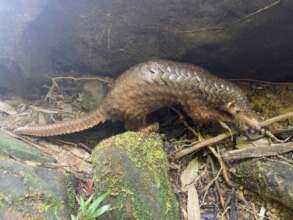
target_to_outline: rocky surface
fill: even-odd
[[[10,159],[0,159],[0,218],[5,220],[12,219],[46,219],[51,220],[64,219],[68,219],[69,215],[74,212],[75,205],[74,186],[70,177],[56,171],[50,169],[38,167],[31,167]]]
[[[11,137],[7,135],[2,132],[0,132],[0,154],[3,156],[16,158],[20,160],[28,161],[43,162],[41,163],[52,162],[50,163],[55,162],[54,158],[51,157],[47,155],[45,155],[40,151],[23,142]]]
[[[104,219],[174,219],[179,219],[179,208],[167,176],[168,165],[164,151],[162,142],[159,136],[154,134],[147,134],[131,132],[127,132],[123,134],[115,136],[100,143],[95,149],[92,156],[92,160],[94,165],[94,174],[95,188],[97,193],[104,191],[110,191],[111,195],[108,201],[114,209],[105,215]]]
[[[265,159],[257,159],[249,160],[245,161],[233,166],[234,173],[236,180],[250,190],[256,192],[261,196],[264,196],[277,201],[290,208],[291,210],[293,207],[293,188],[292,184],[293,178],[293,166],[287,163],[269,159],[263,158]]]
[[[272,80],[292,80],[292,46],[291,41],[293,34],[291,26],[293,5],[291,1],[260,0],[254,1],[236,1],[232,0],[224,1],[210,0],[206,1],[150,0],[136,1],[132,0],[72,1],[44,0],[36,1],[15,0],[0,2],[0,28],[1,32],[0,41],[0,85],[6,89],[21,89],[25,84],[24,78],[44,79],[49,75],[66,75],[79,73],[84,74],[98,74],[117,75],[134,64],[153,58],[167,58],[201,65],[222,76],[236,78],[245,77]]]
[[[53,163],[54,159],[33,148],[29,145],[22,142],[2,133],[0,133],[0,140],[0,219],[6,220],[15,219],[20,219],[24,220],[33,219],[56,220],[69,218],[70,214],[74,213],[76,205],[75,198],[76,179],[71,175],[56,170],[43,167],[38,163],[46,164],[47,163]]]

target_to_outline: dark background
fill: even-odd
[[[293,81],[293,40],[293,1],[256,0],[252,1],[238,0],[98,0],[85,0],[81,1],[71,0],[0,0],[0,90],[4,88],[20,92],[27,82],[47,79],[51,75],[63,75],[86,74],[116,76],[134,64],[154,58],[163,58],[197,64],[207,68],[215,74],[228,78],[246,78],[273,81]]]

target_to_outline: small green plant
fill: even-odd
[[[78,213],[77,216],[71,215],[71,220],[94,220],[105,213],[106,212],[110,210],[110,206],[109,204],[99,207],[99,206],[105,199],[109,194],[109,192],[105,192],[93,200],[93,195],[90,196],[86,201],[81,197],[78,199],[79,205]]]

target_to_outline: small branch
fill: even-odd
[[[258,14],[259,14],[267,10],[272,8],[273,7],[277,5],[282,1],[280,0],[276,0],[278,1],[275,1],[270,4],[266,5],[266,6],[255,11],[243,17],[239,20],[238,21],[238,22],[242,22],[251,18]]]
[[[204,194],[202,199],[202,203],[201,205],[205,204],[204,203],[204,201],[207,195],[209,189],[215,182],[219,177],[222,171],[222,167],[218,172],[216,176],[209,182],[203,190]]]
[[[196,144],[189,148],[184,149],[180,151],[175,154],[175,159],[179,159],[189,154],[197,151],[207,146],[209,146],[217,143],[230,137],[231,136],[230,132],[226,132],[217,136],[203,141]],[[270,125],[270,124],[285,120],[293,117],[293,112],[290,112],[283,114],[267,120],[259,123],[263,127]],[[234,131],[233,130],[232,135],[236,135],[237,133],[238,132]]]
[[[217,190],[219,198],[220,203],[222,208],[224,208],[225,204],[225,203],[222,190],[220,187],[219,182],[217,179],[215,182],[215,186]],[[208,155],[208,160],[211,166],[211,169],[214,177],[216,175],[214,163],[210,155]]]
[[[192,132],[194,136],[198,138],[200,141],[202,138],[202,136],[192,128],[184,118],[185,118],[183,114],[175,108],[174,107],[170,107],[170,109],[176,113],[179,117],[180,120],[182,120],[183,124],[186,128],[187,129]]]
[[[56,76],[58,77],[53,77],[51,78],[52,82],[56,82],[60,80],[71,80],[78,81],[91,80],[95,80],[107,83],[111,83],[110,84],[115,80],[109,77],[81,77],[65,76]]]
[[[245,159],[250,158],[273,156],[274,156],[292,151],[293,151],[293,142],[288,142],[290,143],[278,144],[274,144],[260,145],[256,147],[252,146],[253,147],[243,147],[243,149],[234,150],[226,152],[222,155],[223,159],[228,161]]]
[[[223,220],[227,219],[225,216],[228,212],[230,209],[229,205],[228,208],[227,206],[221,215],[221,220]]]
[[[176,33],[192,33],[205,32],[209,31],[220,32],[224,31],[233,26],[244,22],[258,15],[275,7],[281,3],[281,0],[277,0],[259,9],[255,10],[255,11],[244,16],[237,20],[230,23],[230,24],[219,26],[221,25],[216,26],[206,27],[189,30],[180,30],[173,27],[172,29],[167,27],[162,27],[158,26],[152,27],[146,27],[149,29],[158,29],[168,31],[172,31]]]
[[[209,149],[212,153],[217,159],[220,165],[221,169],[223,172],[223,177],[228,186],[233,187],[234,187],[233,183],[231,182],[229,177],[228,174],[225,163],[224,162],[220,154],[217,152],[216,151],[214,148],[210,147],[209,148]]]
[[[286,158],[286,157],[281,155],[277,155],[277,156],[279,159],[284,161],[290,164],[293,164],[293,160],[291,159]]]
[[[79,81],[92,80],[96,80],[102,82],[107,83],[110,88],[115,80],[109,77],[82,77],[64,76],[56,76],[58,77],[54,77],[50,78],[52,83],[51,87],[50,87],[48,92],[45,98],[45,100],[46,100],[50,99],[53,95],[55,88],[59,88],[59,86],[57,82],[60,80],[70,80]]]
[[[66,112],[58,110],[46,109],[39,107],[38,106],[30,105],[29,107],[35,111],[35,112],[39,112],[49,114],[57,114],[61,112],[64,113],[69,113],[67,112]]]
[[[286,120],[290,118],[293,118],[293,112],[289,112],[284,114],[283,114],[272,118],[260,123],[261,126],[264,127],[265,127],[271,124],[281,121]]]
[[[211,145],[215,144],[230,137],[232,135],[228,132],[225,132],[215,137],[208,139],[205,140],[196,144],[189,148],[184,149],[180,151],[175,154],[175,159],[179,159],[191,153],[196,152],[201,149],[210,145]],[[234,135],[237,133],[234,131],[231,133]]]

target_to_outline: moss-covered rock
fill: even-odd
[[[16,161],[8,159],[6,160],[0,160],[0,219],[46,219],[50,220],[69,219],[69,216],[73,211],[75,207],[75,181],[73,177],[65,175],[57,171],[45,168],[28,166]]]
[[[56,160],[55,159],[49,156],[44,154],[40,151],[35,148],[33,148],[29,145],[23,142],[5,134],[1,132],[0,133],[0,155],[1,155],[0,159],[6,157],[4,156],[10,157],[17,158],[21,160],[28,160],[40,162],[53,162]]]
[[[254,159],[241,162],[233,166],[232,170],[236,178],[234,179],[248,189],[257,193],[262,196],[264,196],[277,201],[290,208],[293,209],[293,167],[291,164],[286,163],[265,158],[261,159]]]
[[[108,190],[112,193],[109,203],[111,203],[113,210],[105,215],[104,219],[166,219],[170,220],[175,219],[179,219],[179,214],[178,203],[169,183],[167,174],[168,168],[168,163],[162,147],[163,145],[159,136],[155,134],[148,134],[131,132],[127,132],[123,134],[115,136],[100,143],[95,149],[92,155],[92,159],[94,166],[94,174],[95,188],[97,192]]]

